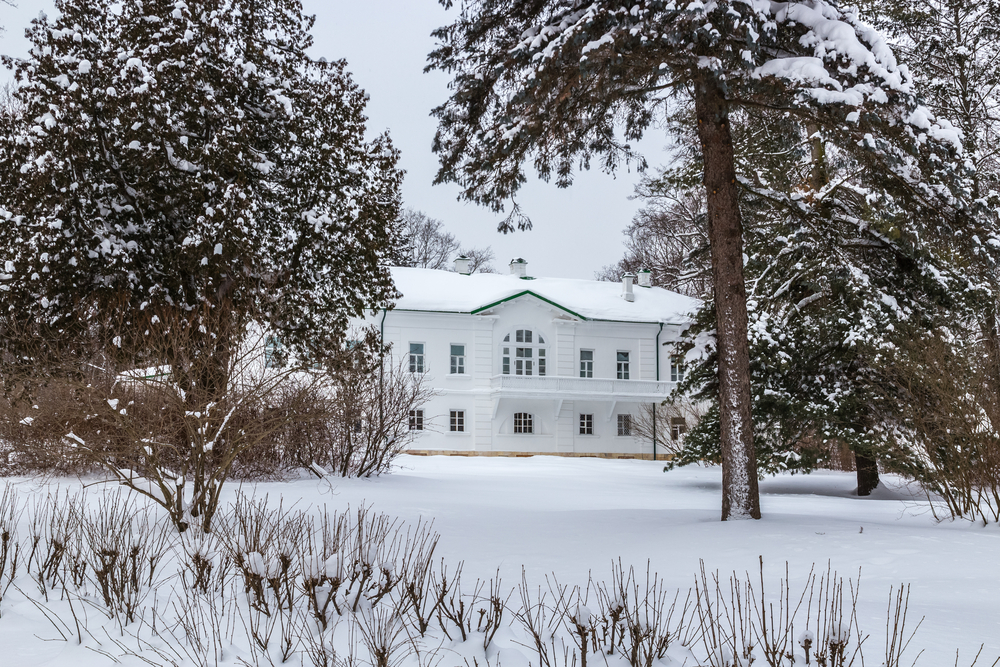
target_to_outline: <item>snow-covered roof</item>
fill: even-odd
[[[466,275],[442,270],[393,267],[391,271],[397,289],[402,295],[396,303],[396,309],[422,311],[476,313],[518,297],[532,295],[582,319],[640,322],[686,323],[700,302],[696,299],[657,287],[633,286],[634,301],[629,302],[622,297],[622,283],[589,280],[539,277],[526,279],[511,275],[477,273]]]

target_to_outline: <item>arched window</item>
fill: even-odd
[[[502,374],[507,375],[545,376],[547,368],[546,350],[544,337],[529,329],[517,329],[513,334],[513,342],[511,338],[511,334],[507,334],[503,340],[501,349],[502,353]]]

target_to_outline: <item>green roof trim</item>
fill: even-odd
[[[620,320],[598,318],[588,318],[530,290],[523,291],[469,311],[420,309],[412,308],[393,308],[393,312],[418,312],[440,314],[465,314],[476,315],[509,301],[528,295],[532,296],[552,306],[584,321],[631,324],[650,324],[679,325],[688,324],[684,322],[662,321]]]
[[[483,306],[471,311],[471,314],[478,314],[484,311],[512,300],[528,295],[532,296],[582,320],[587,321],[588,318],[565,307],[530,290],[525,290],[518,293],[492,303]]]

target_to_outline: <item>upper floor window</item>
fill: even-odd
[[[450,374],[465,374],[465,345],[453,344],[450,347]]]
[[[409,343],[409,371],[412,373],[423,373],[425,369],[424,362],[424,343]]]
[[[671,355],[670,360],[670,378],[671,382],[682,382],[686,369],[683,355]]]
[[[593,378],[593,364],[594,350],[580,350],[580,378]]]
[[[622,380],[626,380],[630,379],[630,352],[617,351],[617,379]]]
[[[423,425],[424,411],[419,409],[409,411],[409,430],[423,430]]]
[[[531,375],[545,376],[547,369],[547,358],[544,338],[529,329],[519,329],[515,331],[513,344],[511,344],[511,335],[509,334],[503,339],[502,352],[502,374]]]
[[[529,413],[522,413],[514,413],[514,433],[520,433],[529,434],[533,433],[533,415]]]

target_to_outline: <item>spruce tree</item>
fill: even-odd
[[[596,0],[587,4],[569,0],[481,0],[464,4],[456,22],[435,32],[441,46],[430,55],[430,68],[447,71],[453,76],[451,98],[435,110],[440,124],[434,147],[442,162],[437,181],[459,183],[462,198],[499,209],[510,203],[526,179],[524,164],[530,161],[540,177],[564,187],[572,183],[574,169],[597,160],[609,172],[628,160],[646,166],[629,145],[656,123],[669,121],[671,105],[680,99],[692,103],[706,199],[712,260],[723,490],[722,519],[760,517],[753,436],[741,204],[731,123],[735,111],[769,110],[798,117],[805,123],[836,127],[866,150],[880,155],[889,175],[921,191],[927,188],[914,155],[936,151],[941,165],[954,168],[955,136],[918,105],[909,77],[880,35],[836,3],[817,0],[777,3]],[[909,139],[902,148],[881,138],[888,133]],[[513,227],[521,215],[515,204],[506,226]],[[794,205],[814,208],[808,200]]]

